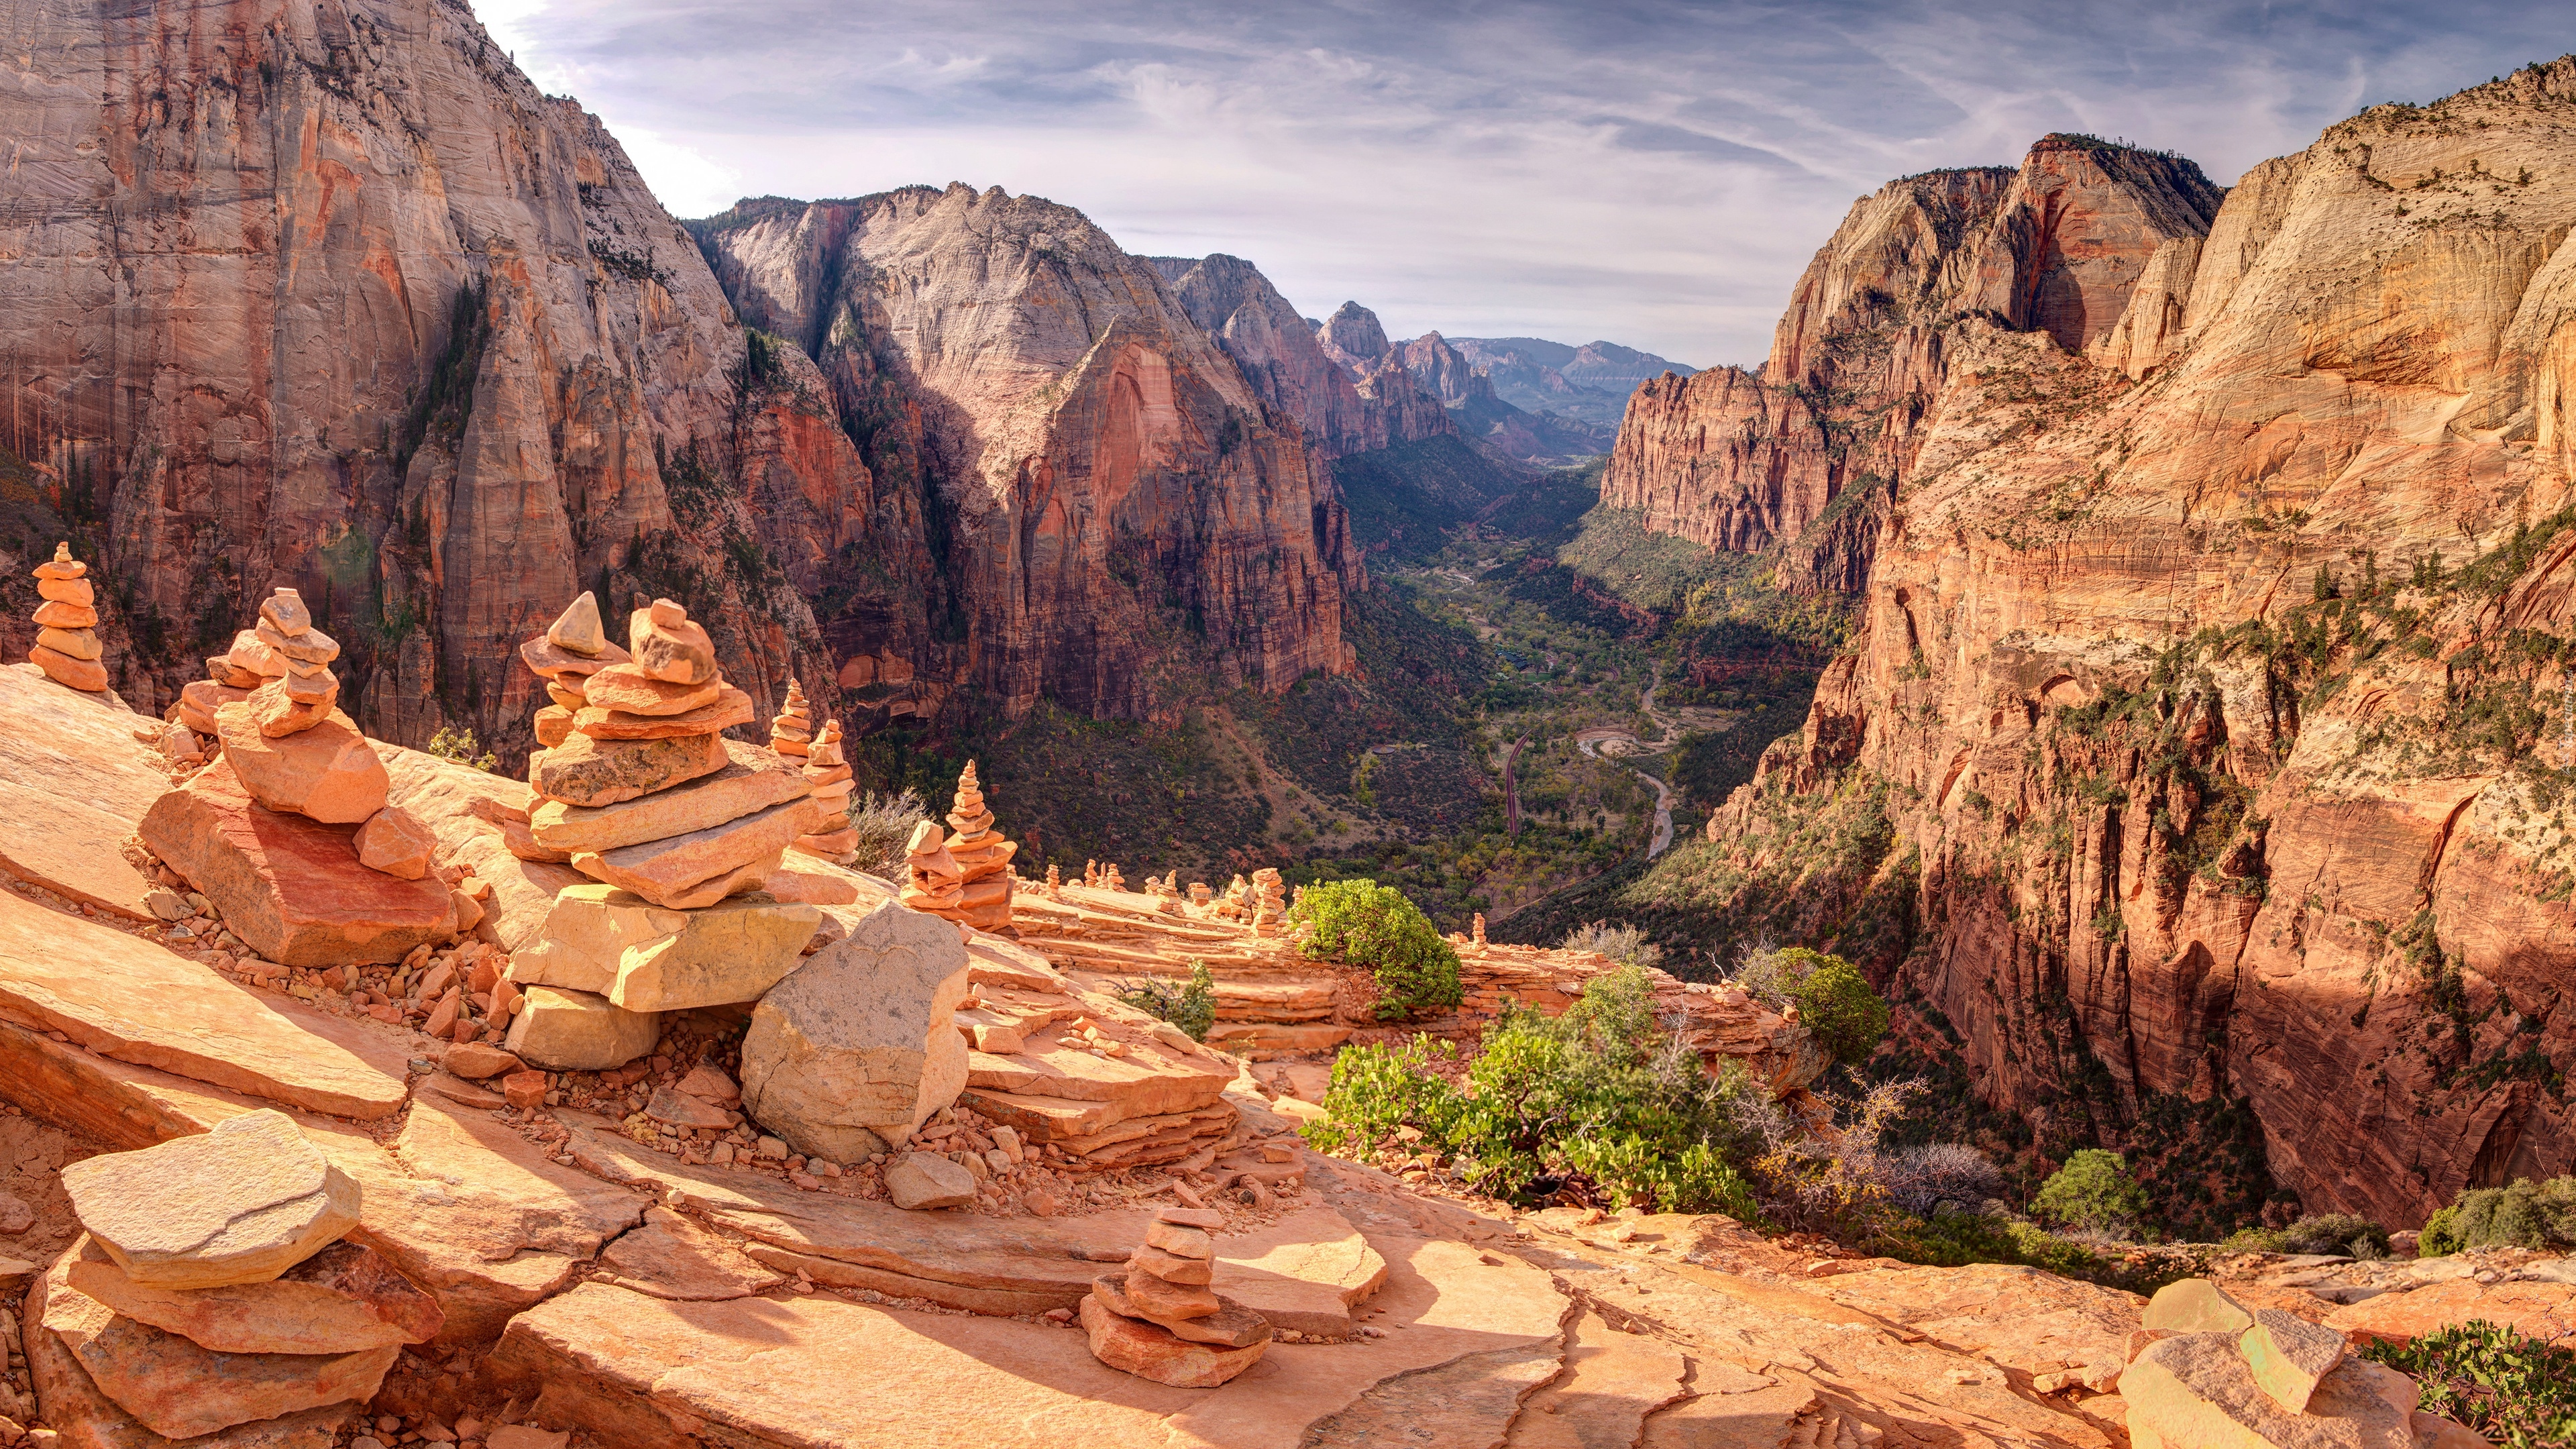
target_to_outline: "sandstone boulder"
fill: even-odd
[[[417,946],[446,939],[456,929],[457,911],[447,888],[433,876],[409,880],[366,868],[354,843],[355,829],[262,808],[236,778],[230,753],[156,801],[143,818],[139,833],[153,852],[216,905],[228,927],[267,959],[298,967],[398,961]]]
[[[274,739],[263,733],[249,699],[217,711],[216,728],[227,763],[251,797],[270,810],[298,814],[329,824],[358,824],[383,809],[390,786],[385,767],[372,746],[343,713],[336,711],[310,728]]]
[[[2304,1413],[2288,1412],[2262,1389],[2239,1350],[2236,1336],[2220,1332],[2189,1332],[2153,1342],[2126,1369],[2119,1383],[2131,1449],[2413,1449],[2416,1386],[2405,1374],[2361,1359],[2345,1359],[2321,1379]]]
[[[137,1285],[92,1238],[69,1263],[68,1284],[120,1315],[187,1339],[200,1347],[224,1354],[337,1354],[431,1341],[444,1319],[434,1300],[398,1273],[380,1254],[351,1242],[333,1243],[273,1281],[184,1290]]]
[[[720,736],[708,734],[654,740],[599,740],[576,732],[555,748],[531,753],[528,780],[540,796],[573,805],[596,807],[633,799],[721,770],[730,761]]]
[[[531,1065],[557,1071],[616,1069],[650,1052],[660,1039],[660,1021],[657,1015],[623,1010],[601,995],[546,986],[529,986],[505,1042],[510,1052]]]
[[[2142,1317],[2141,1329],[2182,1333],[2241,1333],[2254,1325],[2253,1315],[2229,1296],[2214,1282],[2205,1278],[2191,1278],[2165,1285],[2152,1296]]]
[[[810,1155],[851,1162],[901,1142],[932,1113],[954,1100],[965,1084],[966,1048],[953,1027],[952,1014],[965,989],[969,961],[953,925],[888,902],[861,919],[846,938],[820,951],[760,1001],[742,1050],[743,1102],[751,1117]]]
[[[82,1224],[132,1283],[148,1288],[188,1289],[268,1282],[342,1237],[359,1222],[360,1188],[313,1145],[284,1113],[269,1108],[231,1119],[206,1132],[138,1151],[100,1155],[64,1167],[60,1179]]]
[[[970,1170],[943,1156],[932,1153],[917,1152],[905,1154],[883,1174],[890,1199],[901,1209],[924,1210],[972,1205],[976,1198],[976,1181]]]
[[[388,805],[360,825],[353,840],[360,863],[368,868],[403,880],[420,880],[429,873],[436,846],[435,837],[424,824],[399,807]]]
[[[609,999],[629,1011],[648,1012],[755,1002],[800,965],[802,949],[823,918],[815,906],[779,903],[756,896],[737,896],[689,913],[684,929],[658,940],[625,950]]]
[[[799,771],[769,751],[737,742],[726,742],[727,763],[714,773],[650,794],[604,806],[586,807],[550,800],[538,804],[529,814],[531,832],[539,843],[555,850],[599,852],[678,837],[732,821],[807,794],[810,788]]]
[[[2239,1348],[2257,1384],[2283,1409],[2294,1414],[2304,1412],[2321,1379],[2345,1358],[2345,1335],[2281,1310],[2268,1308],[2254,1310],[2254,1323],[2239,1336]]]

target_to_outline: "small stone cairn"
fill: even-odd
[[[607,639],[594,593],[584,592],[539,638],[522,645],[521,658],[544,683],[551,703],[538,711],[533,725],[541,748],[552,749],[563,744],[573,731],[577,712],[587,705],[582,681],[601,670],[632,661],[628,652]]]
[[[1162,1209],[1147,1227],[1145,1242],[1130,1258],[1125,1272],[1098,1277],[1079,1309],[1094,1357],[1114,1368],[1174,1387],[1216,1388],[1242,1373],[1261,1357],[1275,1333],[1264,1317],[1213,1291],[1214,1249],[1210,1231],[1223,1223],[1214,1209]]]
[[[854,776],[842,753],[842,731],[837,719],[830,719],[810,742],[802,774],[812,786],[811,797],[821,815],[814,827],[792,844],[794,849],[845,865],[856,862],[857,834],[849,813]]]
[[[781,712],[772,718],[770,748],[781,755],[807,756],[814,735],[811,708],[798,679],[791,676]]]
[[[54,557],[33,570],[41,602],[33,617],[40,630],[28,658],[51,679],[75,690],[97,693],[108,689],[108,675],[100,660],[103,650],[96,632],[95,586],[86,578],[88,564],[73,560],[67,543],[58,543]]]
[[[1050,900],[1061,900],[1063,886],[1059,867],[1051,863],[1047,868],[1043,889],[1045,897]]]
[[[903,904],[981,930],[998,930],[1011,924],[1014,880],[1008,865],[1018,846],[992,829],[994,819],[979,785],[975,763],[970,761],[961,775],[947,819],[956,832],[941,841],[935,822],[923,821],[907,846],[908,882],[900,897]]]
[[[1275,935],[1284,923],[1286,911],[1285,885],[1280,872],[1274,868],[1260,868],[1253,873],[1251,884],[1250,927],[1255,936]]]
[[[1124,879],[1116,863],[1112,862],[1103,866],[1100,884],[1103,889],[1114,891],[1122,891],[1126,889]]]
[[[40,1327],[81,1363],[90,1384],[160,1441],[185,1440],[374,1396],[405,1345],[430,1341],[444,1325],[440,1307],[371,1248],[341,1241],[360,1222],[361,1188],[328,1160],[285,1113],[264,1109],[149,1149],[91,1157],[63,1168],[62,1183],[85,1232],[46,1274]],[[256,1427],[239,1437],[271,1441]]]

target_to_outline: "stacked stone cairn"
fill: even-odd
[[[981,791],[974,762],[970,761],[962,772],[947,819],[956,833],[941,841],[935,822],[922,822],[907,845],[908,881],[900,897],[902,904],[982,930],[995,931],[1011,925],[1014,881],[1008,865],[1018,846],[992,829],[994,818]]]
[[[781,712],[771,720],[771,750],[782,755],[807,756],[814,735],[811,708],[798,680],[791,676]]]
[[[100,661],[103,650],[96,632],[95,586],[85,577],[89,565],[73,560],[67,543],[58,543],[54,557],[33,570],[41,602],[33,617],[40,630],[28,658],[50,678],[75,690],[97,693],[108,689],[108,675]]]
[[[1057,865],[1050,863],[1047,868],[1044,884],[1044,895],[1048,900],[1062,900],[1062,882],[1060,870]]]
[[[1124,1272],[1098,1277],[1079,1309],[1094,1357],[1114,1368],[1173,1387],[1216,1388],[1242,1373],[1261,1357],[1275,1334],[1268,1320],[1212,1290],[1214,1251],[1211,1233],[1223,1220],[1213,1209],[1170,1208],[1159,1211]]]
[[[1250,909],[1250,928],[1257,937],[1274,934],[1283,926],[1287,907],[1285,887],[1281,874],[1276,868],[1260,868],[1253,873]]]
[[[92,1419],[100,1444],[157,1444],[244,1428],[221,1443],[331,1443],[378,1388],[405,1345],[431,1341],[444,1325],[438,1304],[371,1248],[341,1240],[360,1222],[361,1190],[280,1111],[263,1109],[151,1148],[89,1158],[62,1168],[61,1182],[85,1231],[29,1295],[27,1346],[40,1384],[65,1397],[91,1389],[122,1412]]]
[[[585,594],[521,654],[571,717],[561,742],[531,754],[528,776],[536,797],[527,826],[536,848],[561,857],[593,882],[561,890],[535,943],[513,955],[508,977],[525,996],[506,1046],[531,1066],[557,1070],[611,1070],[652,1051],[663,1012],[754,1002],[798,964],[822,917],[815,906],[780,902],[762,890],[792,844],[820,819],[811,783],[793,761],[719,733],[754,718],[750,696],[722,681],[707,633],[671,600],[655,600],[631,613],[626,651],[607,643],[593,596]]]
[[[827,720],[820,734],[810,741],[803,773],[812,788],[812,797],[819,813],[818,824],[792,844],[796,850],[847,865],[856,862],[857,834],[849,813],[854,776],[842,753],[842,733],[837,719]]]
[[[1100,884],[1103,889],[1114,891],[1125,891],[1124,879],[1117,864],[1112,862],[1103,866]]]

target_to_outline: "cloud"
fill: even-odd
[[[2368,0],[2188,0],[2156,6],[2107,0],[1869,3],[1865,0],[1406,0],[1279,0],[1257,7],[1210,0],[938,0],[777,0],[755,7],[687,0],[483,0],[482,18],[542,87],[576,95],[614,129],[664,202],[682,216],[719,210],[738,194],[855,195],[912,183],[998,185],[1077,206],[1136,253],[1245,255],[1314,316],[1351,297],[1377,309],[1392,332],[1605,338],[1695,363],[1759,360],[1794,277],[1854,199],[1896,176],[1941,166],[2010,163],[2047,130],[2084,130],[2185,152],[2222,183],[2368,103],[2433,97],[2557,52],[2558,9],[2463,0],[2434,15]]]

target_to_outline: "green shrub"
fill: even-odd
[[[2361,1346],[2360,1355],[2416,1377],[2419,1409],[2465,1424],[2502,1449],[2539,1449],[2576,1443],[2576,1355],[2484,1321],[2471,1321],[2421,1334],[2402,1346],[2375,1341]]]
[[[486,772],[493,772],[498,768],[497,754],[483,751],[471,728],[452,729],[443,727],[436,731],[424,751],[438,758]]]
[[[2129,1173],[2123,1156],[2103,1149],[2080,1149],[2043,1184],[2033,1204],[2034,1214],[2063,1226],[2114,1234],[2132,1232],[2143,1223],[2149,1207],[2145,1191]]]
[[[2422,1257],[2444,1256],[2459,1251],[2466,1245],[2458,1229],[2459,1208],[2456,1204],[2437,1210],[2427,1221],[2419,1235],[2418,1255]]]
[[[1854,1064],[1867,1060],[1887,1034],[1891,1013],[1856,966],[1837,957],[1827,957],[1824,963],[1790,990],[1799,1008],[1800,1025],[1839,1062]]]
[[[2385,1258],[2389,1250],[2388,1232],[2370,1220],[2350,1213],[2305,1216],[2286,1228],[2248,1228],[2233,1233],[2220,1245],[2227,1251],[2346,1255],[2361,1259]]]
[[[1119,987],[1117,998],[1181,1029],[1195,1041],[1204,1041],[1216,1018],[1212,976],[1202,961],[1192,959],[1191,974],[1185,986],[1151,978]]]
[[[1489,1029],[1458,1084],[1456,1049],[1421,1038],[1400,1046],[1348,1048],[1338,1057],[1325,1104],[1331,1117],[1306,1129],[1322,1150],[1362,1156],[1398,1141],[1421,1141],[1481,1190],[1504,1196],[1527,1196],[1534,1182],[1580,1174],[1612,1200],[1673,1212],[1721,1212],[1749,1221],[1759,1218],[1754,1196],[1739,1167],[1758,1145],[1759,1090],[1738,1067],[1711,1076],[1691,1049],[1662,1029],[1651,1012],[1651,982],[1642,968],[1630,967],[1590,982],[1582,1000],[1558,1018],[1517,1010]]]
[[[1756,951],[1727,979],[1776,1011],[1796,1007],[1801,1026],[1836,1060],[1852,1065],[1866,1059],[1884,1038],[1889,1024],[1889,1010],[1858,969],[1845,959],[1801,947]]]
[[[1613,927],[1602,921],[1594,921],[1577,927],[1564,938],[1560,948],[1565,950],[1595,952],[1622,964],[1655,967],[1660,965],[1663,951],[1637,927],[1626,923]]]
[[[1377,1017],[1397,1021],[1434,1008],[1456,1007],[1462,999],[1456,952],[1422,912],[1400,892],[1362,878],[1303,886],[1289,912],[1290,921],[1310,927],[1303,949],[1311,957],[1334,959],[1372,970],[1378,987]]]
[[[2517,1246],[2535,1249],[2576,1247],[2576,1177],[2561,1176],[2536,1184],[2524,1178],[2504,1187],[2463,1190],[2452,1205],[2439,1211],[2426,1224],[2419,1245],[2421,1255],[2436,1256],[2466,1248],[2493,1246]]]

